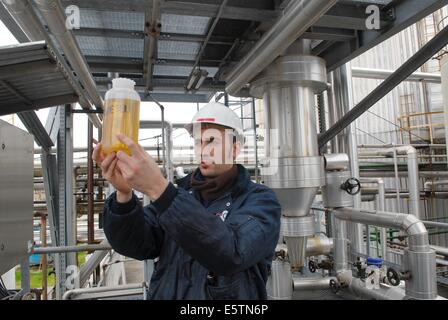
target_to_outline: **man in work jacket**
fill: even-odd
[[[149,299],[267,299],[266,284],[273,256],[279,237],[281,209],[274,192],[265,186],[253,183],[247,170],[241,165],[234,164],[244,142],[241,121],[232,110],[221,104],[211,103],[200,110],[193,119],[188,129],[195,140],[195,151],[199,166],[193,173],[177,181],[177,187],[165,179],[156,163],[139,144],[122,135],[117,137],[131,149],[132,157],[123,152],[113,153],[106,157],[101,153],[101,143],[95,149],[93,158],[101,167],[104,177],[118,190],[106,200],[104,208],[104,231],[111,246],[120,254],[140,260],[155,259],[155,265],[149,288]],[[132,189],[147,195],[152,202],[143,208]]]

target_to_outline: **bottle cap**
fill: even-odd
[[[123,88],[133,90],[135,85],[135,83],[133,80],[125,78],[116,78],[112,80],[113,86],[113,88]]]

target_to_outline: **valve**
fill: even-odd
[[[361,182],[356,178],[351,178],[347,180],[341,185],[341,189],[345,190],[347,193],[353,196],[358,194],[361,190]]]
[[[312,273],[315,273],[317,271],[318,267],[318,265],[312,260],[310,260],[308,264],[309,271]]]
[[[331,279],[329,285],[330,285],[330,289],[331,289],[334,294],[335,292],[335,294],[339,292],[341,287],[338,281],[337,281],[333,279]]]
[[[401,280],[400,277],[399,273],[396,270],[392,268],[388,268],[387,273],[387,278],[389,282],[392,286],[397,286],[399,285]]]

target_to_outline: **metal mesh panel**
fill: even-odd
[[[81,20],[80,22],[81,28],[85,27],[92,28],[118,29],[129,30],[133,30],[144,31],[144,27],[145,19],[144,13],[136,12],[119,12],[99,11],[88,9],[80,9],[80,16]]]
[[[206,17],[186,16],[182,16],[170,14],[162,14],[161,23],[162,21],[162,32],[167,33],[191,34],[194,35],[205,35],[207,32],[210,18]]]
[[[179,41],[158,41],[158,59],[169,59],[188,60],[192,60],[194,61],[200,49],[200,43],[185,42]]]
[[[103,56],[121,57],[136,58],[143,58],[143,53],[144,41],[140,39],[109,38],[92,37],[82,36],[78,36],[77,39],[82,51],[84,55]]]

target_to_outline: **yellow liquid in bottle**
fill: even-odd
[[[102,141],[102,152],[107,155],[113,152],[123,151],[131,156],[131,152],[127,146],[119,141],[116,136],[120,133],[125,135],[132,139],[136,143],[138,143],[140,101],[128,99],[110,99],[105,101],[105,110],[103,122]]]

